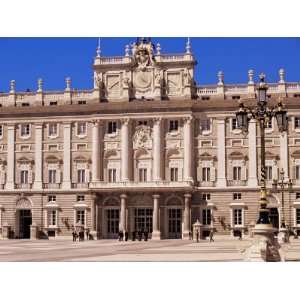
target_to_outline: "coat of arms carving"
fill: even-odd
[[[142,125],[137,127],[133,138],[135,148],[151,148],[151,131],[150,127]]]

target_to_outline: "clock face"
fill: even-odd
[[[135,82],[136,88],[140,88],[144,89],[150,87],[151,83],[151,74],[152,73],[148,72],[139,71],[138,73],[137,71],[135,78]]]

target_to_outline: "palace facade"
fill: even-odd
[[[42,78],[38,80],[38,86],[36,92],[17,92],[15,80],[11,80],[9,93],[0,93],[0,231],[3,238],[19,238],[62,237],[71,235],[73,226],[82,226],[89,230],[92,238],[116,238],[119,231],[128,231],[130,236],[133,231],[146,230],[150,232],[152,239],[188,238],[194,224],[198,219],[205,237],[212,227],[217,233],[234,235],[238,230],[247,235],[258,214],[258,207],[260,172],[260,131],[255,121],[251,121],[247,135],[238,129],[235,117],[239,100],[251,106],[256,105],[257,89],[252,69],[248,73],[248,81],[244,84],[225,84],[223,72],[219,72],[217,85],[198,86],[194,79],[194,68],[197,63],[188,40],[184,54],[163,54],[158,43],[155,48],[150,40],[142,38],[130,47],[126,45],[124,56],[116,57],[103,57],[98,46],[93,66],[94,74],[94,88],[90,90],[76,90],[71,87],[71,78],[66,78],[66,89],[61,91],[44,91]],[[288,111],[289,123],[288,132],[279,133],[275,120],[270,120],[266,125],[266,170],[270,216],[274,226],[278,226],[284,217],[288,225],[300,231],[300,83],[289,83],[285,81],[285,73],[281,68],[278,82],[269,84],[268,95],[269,105],[275,105],[280,97]],[[280,180],[282,175],[285,182],[291,179],[293,189],[276,190],[272,188],[273,179]]]

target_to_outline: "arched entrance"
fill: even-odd
[[[119,228],[120,216],[120,200],[115,197],[110,197],[106,199],[105,198],[103,205],[103,214],[102,218],[103,222],[102,227],[103,225],[103,237],[107,239],[117,239],[118,237]]]
[[[267,198],[268,202],[269,214],[270,221],[272,224],[274,228],[279,228],[279,219],[280,221],[279,211],[278,209],[280,204],[276,197],[272,196],[274,195],[269,195]]]
[[[30,237],[30,227],[32,223],[32,215],[31,208],[32,206],[30,201],[26,198],[20,198],[17,200],[16,207],[16,237],[23,239],[29,239]]]

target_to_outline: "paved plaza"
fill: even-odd
[[[245,249],[250,246],[251,240],[246,239],[241,241],[231,239],[227,237],[219,237],[212,243],[206,240],[196,243],[192,241],[174,240],[148,241],[137,241],[119,242],[115,240],[101,240],[95,241],[73,242],[70,240],[38,240],[34,241],[26,240],[0,240],[0,261],[18,262],[25,261],[80,261],[84,262],[91,261],[208,261],[212,262],[217,261],[243,261],[244,253]],[[285,252],[287,261],[300,261],[300,241],[291,239],[291,243],[286,246]]]

